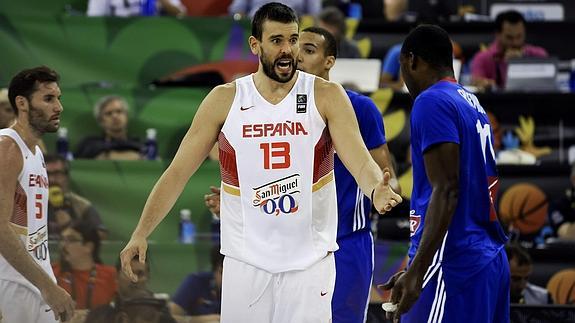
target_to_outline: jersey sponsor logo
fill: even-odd
[[[309,135],[304,126],[301,122],[293,122],[288,120],[288,121],[280,123],[251,124],[246,124],[242,126],[242,137],[245,138],[271,137],[280,136],[284,136],[293,135],[291,136]]]
[[[30,174],[29,177],[29,187],[36,187],[45,188],[47,189],[49,184],[48,180],[45,176],[41,175],[34,174]]]
[[[241,106],[240,109],[241,111],[245,111],[250,109],[256,106],[252,105],[250,106],[246,106],[248,107]]]
[[[268,183],[253,189],[252,206],[260,209],[265,214],[278,216],[281,214],[294,214],[299,210],[298,202],[300,191],[300,174],[296,174]]]
[[[421,220],[421,215],[417,215],[415,214],[415,210],[411,210],[410,213],[410,237],[414,235],[417,231],[420,226]]]
[[[27,241],[27,250],[35,259],[40,260],[46,260],[48,256],[48,234],[46,224],[34,232],[33,233],[29,233]]]

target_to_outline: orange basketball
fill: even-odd
[[[535,233],[543,227],[548,213],[548,202],[545,193],[538,187],[529,183],[518,183],[508,188],[502,195],[499,204],[499,213],[501,218],[505,225],[511,225],[519,230],[521,234],[530,234]]]

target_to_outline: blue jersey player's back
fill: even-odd
[[[414,183],[412,195],[410,216],[411,230],[411,244],[409,255],[412,260],[418,247],[425,224],[425,217],[432,190],[425,171],[423,156],[426,150],[439,143],[450,142],[458,144],[460,152],[459,188],[458,203],[443,243],[432,266],[443,262],[443,274],[468,277],[488,263],[497,255],[506,241],[506,237],[498,221],[493,201],[498,184],[492,133],[487,115],[475,96],[456,83],[445,80],[437,83],[420,94],[415,101],[411,117],[413,179]]]

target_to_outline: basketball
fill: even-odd
[[[505,225],[510,225],[515,228],[519,229],[521,234],[531,234],[536,232],[541,229],[545,222],[548,212],[548,202],[545,193],[538,187],[532,184],[526,183],[519,183],[510,187],[502,194],[499,205],[499,213],[501,218]]]

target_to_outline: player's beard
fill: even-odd
[[[260,62],[262,63],[263,71],[267,76],[275,81],[282,83],[286,83],[290,81],[293,77],[297,69],[297,60],[292,56],[286,54],[278,58],[272,62],[268,60],[262,47],[261,51]],[[291,72],[287,75],[280,75],[275,71],[275,67],[280,59],[286,59],[286,58],[291,60]]]
[[[59,124],[54,125],[50,119],[50,118],[42,109],[34,107],[30,101],[29,108],[29,124],[32,129],[36,132],[40,134],[48,133],[52,133],[57,131],[59,127]]]

